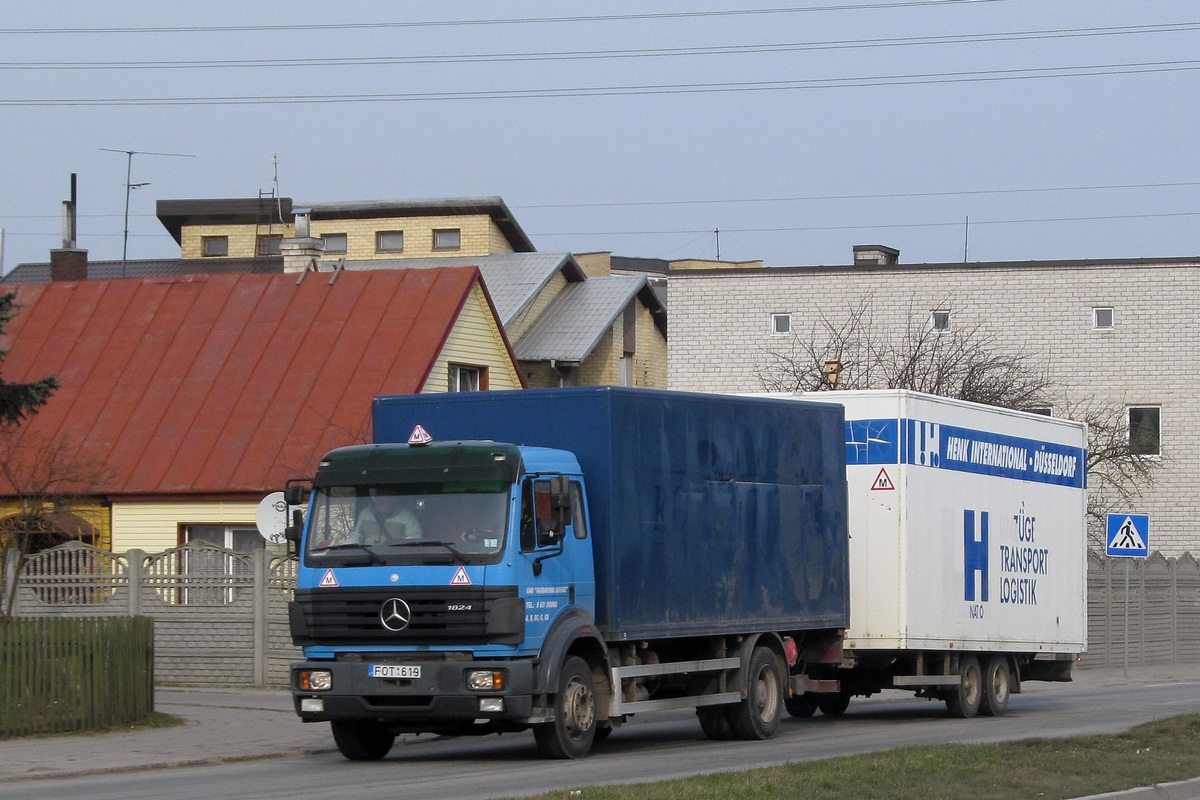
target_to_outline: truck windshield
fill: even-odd
[[[306,562],[312,565],[340,562],[371,564],[488,563],[498,560],[504,547],[509,493],[507,482],[473,482],[326,486],[315,489],[305,550]]]

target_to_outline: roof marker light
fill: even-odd
[[[433,442],[433,437],[418,423],[413,430],[408,439],[409,446],[425,446]]]

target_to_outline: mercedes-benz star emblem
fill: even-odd
[[[411,619],[411,609],[403,599],[392,597],[382,603],[379,615],[381,623],[386,629],[395,632],[400,631],[407,627]]]

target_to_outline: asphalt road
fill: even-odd
[[[1183,675],[1159,683],[1106,685],[1100,682],[1061,685],[1027,684],[1027,692],[1012,698],[1009,714],[1002,718],[948,719],[942,705],[897,693],[853,702],[845,716],[785,721],[779,737],[765,742],[711,742],[703,737],[693,714],[686,712],[634,721],[618,730],[586,759],[569,762],[546,761],[537,755],[530,734],[466,738],[423,737],[397,746],[384,762],[350,763],[334,752],[201,766],[22,781],[0,786],[0,800],[86,797],[90,800],[190,800],[196,798],[267,798],[356,800],[360,798],[423,798],[427,800],[511,797],[618,782],[641,782],[889,749],[900,744],[995,741],[1122,731],[1138,723],[1177,714],[1200,712],[1200,676]]]

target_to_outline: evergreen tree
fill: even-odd
[[[50,376],[32,383],[20,384],[9,384],[0,377],[0,427],[17,425],[26,417],[35,413],[48,399],[55,389],[59,386],[57,378]],[[15,302],[15,292],[0,293],[0,336],[9,321],[15,316],[18,306]],[[7,350],[0,350],[0,365],[7,354]]]

